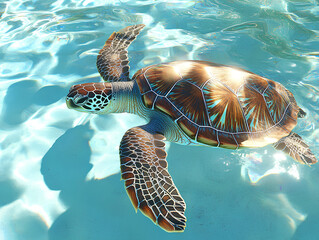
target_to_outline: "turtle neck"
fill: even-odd
[[[147,113],[148,111],[142,102],[141,94],[138,87],[137,83],[134,81],[126,81],[124,82],[112,82],[113,99],[112,100],[111,112],[118,113],[125,113],[123,112],[129,113],[136,114],[144,118],[147,118]]]

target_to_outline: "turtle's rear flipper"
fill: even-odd
[[[298,114],[298,118],[304,118],[306,116],[306,112],[304,111],[302,110],[304,109],[299,108]]]
[[[309,164],[307,165],[313,164],[317,162],[317,160],[313,153],[311,151],[309,147],[297,133],[291,132],[287,137],[281,138],[278,142],[273,145],[275,149],[284,151],[286,153],[300,163],[305,164]]]

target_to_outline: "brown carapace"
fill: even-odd
[[[145,106],[154,109],[161,111],[170,116],[191,139],[197,142],[209,145],[235,149],[242,147],[260,147],[276,142],[281,138],[288,135],[297,123],[297,117],[299,109],[293,97],[289,98],[288,91],[280,84],[247,71],[227,66],[201,61],[177,61],[148,67],[137,72],[134,77],[139,86]]]

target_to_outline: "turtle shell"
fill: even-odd
[[[178,61],[174,62],[150,66],[140,70],[133,76],[139,87],[144,105],[148,108],[160,111],[170,116],[193,141],[209,145],[235,149],[239,147],[261,147],[276,142],[281,138],[288,135],[295,126],[297,122],[298,107],[292,94],[280,84],[242,69],[201,61]]]

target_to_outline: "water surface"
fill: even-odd
[[[125,114],[101,116],[91,116],[66,109],[65,100],[69,87],[75,84],[100,80],[95,64],[98,51],[112,32],[133,24],[144,23],[146,27],[129,49],[131,76],[139,69],[148,65],[168,61],[187,59],[206,60],[241,67],[281,83],[293,93],[299,105],[308,113],[306,118],[300,119],[295,131],[307,141],[315,155],[319,158],[319,52],[319,3],[315,0],[211,0],[193,1],[183,0],[167,1],[57,0],[1,0],[0,5],[0,97],[1,104],[0,121],[0,240],[49,240],[149,239],[274,239],[316,239],[319,219],[319,164],[312,167],[300,165],[271,147],[234,151],[204,147],[190,147],[171,144],[168,151],[169,170],[186,203],[187,228],[183,234],[167,234],[140,213],[136,214],[124,190],[123,181],[120,181],[118,148],[121,137],[127,129],[145,122],[136,116]]]

